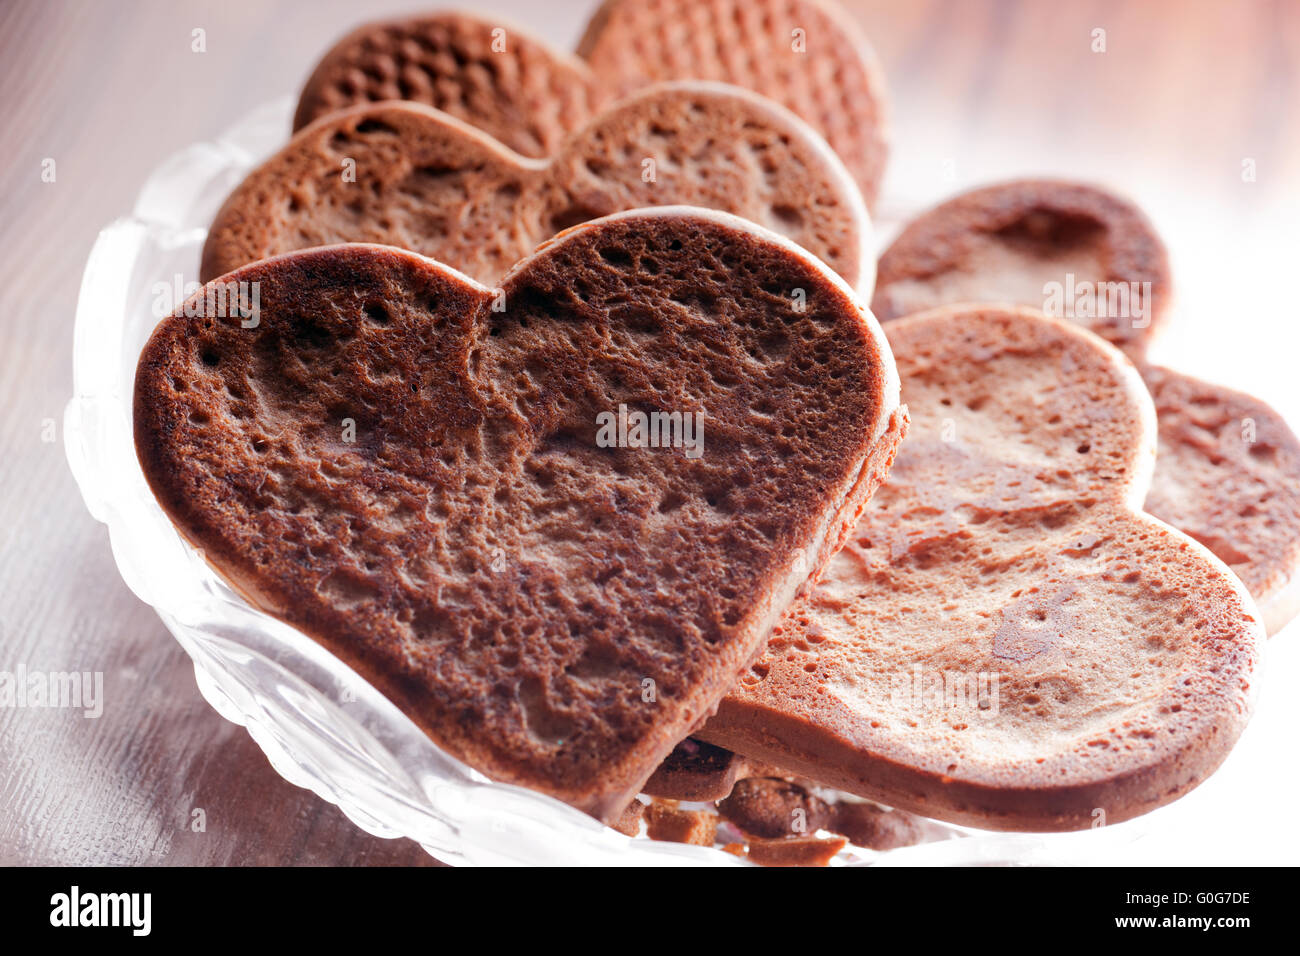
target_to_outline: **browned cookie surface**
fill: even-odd
[[[1149,486],[1155,446],[1154,409],[1135,369],[1116,351],[1065,322],[1025,310],[986,306],[934,310],[887,325],[914,424],[889,478],[814,592],[792,606],[760,658],[699,735],[709,741],[893,807],[943,819],[998,829],[1059,831],[1130,818],[1172,800],[1208,777],[1234,744],[1250,713],[1262,629],[1253,603],[1238,580],[1199,544],[1138,510]]]
[[[614,106],[562,141],[552,162],[528,160],[452,117],[415,104],[364,105],[333,114],[303,130],[280,152],[251,173],[228,199],[214,221],[204,251],[201,278],[206,281],[256,259],[308,247],[348,241],[385,243],[421,252],[491,285],[541,240],[575,224],[615,212],[647,206],[687,204],[733,212],[785,235],[825,261],[852,285],[869,291],[874,264],[863,259],[869,230],[865,206],[842,164],[804,123],[784,109],[741,89],[692,82],[655,87]]]
[[[512,228],[532,168],[493,140],[457,120],[421,106],[402,104],[357,107],[328,117],[296,135],[282,151],[251,173],[226,201],[212,225],[202,254],[201,281],[208,281],[255,260],[307,248],[344,242],[368,242],[392,245],[425,254],[485,282],[493,282],[536,245],[533,236]]]
[[[1199,540],[1232,568],[1255,598],[1269,633],[1275,633],[1300,610],[1297,576],[1300,571],[1300,441],[1281,416],[1265,403],[1248,395],[1155,366],[1145,366],[1142,373],[1155,402],[1159,423],[1159,449],[1153,482],[1146,499],[1146,510]]]
[[[607,0],[591,19],[578,50],[596,74],[598,88],[607,95],[619,96],[652,82],[681,79],[714,80],[744,86],[785,105],[815,128],[847,164],[870,208],[875,204],[887,159],[887,105],[883,78],[873,53],[854,18],[833,3],[820,0]]]
[[[880,258],[873,312],[883,321],[933,306],[958,301],[1013,302],[1056,311],[1118,344],[1145,367],[1144,376],[1156,400],[1161,446],[1147,510],[1200,540],[1239,574],[1256,600],[1271,634],[1300,610],[1300,585],[1295,584],[1300,561],[1300,454],[1294,434],[1274,411],[1252,397],[1142,363],[1148,339],[1167,313],[1172,291],[1166,254],[1149,221],[1126,200],[1090,185],[1025,179],[976,190],[946,202],[915,219]],[[1267,435],[1257,442],[1247,438],[1252,421]]]
[[[905,424],[892,360],[878,328],[838,278],[793,246],[735,217],[669,207],[599,220],[558,236],[509,274],[499,295],[423,258],[385,246],[332,246],[255,263],[227,277],[257,290],[258,310],[251,321],[195,307],[215,286],[158,326],[138,362],[134,403],[136,449],[150,487],[181,532],[250,601],[322,642],[394,700],[444,749],[494,778],[540,789],[606,819],[616,818],[674,744],[700,724],[762,645],[779,614],[829,559],[887,469]],[[791,309],[789,287],[806,289],[806,309]]]
[[[1172,293],[1167,251],[1145,215],[1128,200],[1093,185],[1052,180],[1018,180],[972,190],[936,206],[910,222],[879,259],[873,312],[883,321],[945,304],[982,302],[1027,305],[1063,317],[1094,331],[1137,358],[1164,318]]]
[[[731,212],[785,236],[815,254],[864,295],[869,295],[874,268],[869,248],[869,218],[861,196],[843,162],[802,118],[776,103],[736,86],[694,80],[662,83],[636,91],[598,113],[584,129],[575,133],[556,155],[544,183],[541,232],[550,233],[593,217],[625,209],[681,202]]]
[[[326,114],[357,105],[388,100],[408,100],[437,108],[481,129],[525,157],[550,156],[569,132],[581,126],[593,110],[592,77],[583,62],[558,52],[510,24],[447,11],[423,17],[366,24],[340,40],[319,62],[303,89],[294,120],[295,131]]]

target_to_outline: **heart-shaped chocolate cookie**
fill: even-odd
[[[201,278],[206,281],[246,263],[296,249],[347,241],[392,244],[424,254],[491,285],[544,239],[572,225],[615,212],[656,205],[690,204],[731,212],[779,232],[821,258],[864,295],[869,295],[875,267],[867,251],[869,224],[861,196],[840,161],[809,127],[788,111],[750,92],[721,84],[687,83],[650,88],[605,111],[558,146],[553,160],[528,160],[444,113],[415,104],[389,103],[333,113],[298,133],[283,150],[250,174],[228,199],[212,225],[204,251]]]
[[[882,255],[872,310],[883,321],[939,305],[960,302],[1016,303],[1045,309],[1093,330],[1125,350],[1138,363],[1156,404],[1161,447],[1146,510],[1203,542],[1243,579],[1273,634],[1300,611],[1300,440],[1278,413],[1257,398],[1146,363],[1146,346],[1169,312],[1173,285],[1165,246],[1146,216],[1126,199],[1093,185],[1053,180],[1016,180],[966,192],[916,217]]]
[[[887,468],[905,425],[892,358],[875,322],[838,277],[791,243],[735,217],[680,206],[622,214],[575,227],[522,261],[493,291],[412,252],[366,244],[325,247],[256,262],[211,284],[156,330],[139,360],[134,406],[136,446],[149,486],[182,533],[249,600],[324,644],[385,692],[446,750],[494,778],[542,790],[605,819],[614,819],[671,748],[703,721],[763,645],[776,618],[836,549]],[[251,309],[220,316],[219,287]]]
[[[302,92],[294,118],[295,132],[329,112],[376,101],[406,100],[434,107],[476,126],[521,155],[538,158],[552,155],[567,134],[583,126],[600,99],[593,75],[583,61],[551,49],[549,45],[512,24],[453,12],[440,12],[432,15],[362,25],[336,43],[317,65]]]
[[[336,43],[315,68],[300,98],[294,125],[296,131],[330,112],[384,100],[408,100],[439,108],[481,129],[524,156],[553,156],[566,136],[582,127],[596,110],[653,83],[682,80],[718,81],[746,88],[784,105],[815,129],[843,159],[870,209],[879,193],[888,154],[886,87],[874,54],[854,19],[832,2],[802,0],[613,0],[600,7],[589,23],[579,47],[580,60],[553,50],[516,27],[455,12],[364,25]]]
[[[1155,448],[1155,411],[1134,367],[1115,349],[1065,321],[1010,307],[954,305],[887,324],[914,425],[889,478],[814,592],[792,606],[757,663],[698,736],[742,754],[900,808],[971,825],[1012,830],[1076,829],[1127,819],[1177,798],[1206,778],[1229,752],[1249,717],[1263,630],[1250,597],[1229,569],[1195,541],[1139,510],[1150,482]]]

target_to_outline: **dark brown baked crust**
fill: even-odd
[[[817,590],[792,606],[758,661],[698,735],[720,746],[879,802],[924,815],[993,829],[1062,830],[1120,821],[1169,802],[1204,780],[1224,758],[1249,718],[1262,628],[1252,601],[1236,578],[1196,542],[1137,510],[1148,489],[1155,442],[1153,409],[1135,369],[1121,355],[1073,326],[1023,309],[972,306],[934,310],[887,325],[915,423],[885,486],[878,492],[846,547],[830,563]],[[936,686],[953,705],[936,703]]]
[[[1252,396],[1155,366],[1145,366],[1141,371],[1155,402],[1159,425],[1159,447],[1153,483],[1146,499],[1145,510],[1194,537],[1221,558],[1241,579],[1255,599],[1269,634],[1277,633],[1300,609],[1297,578],[1300,574],[1300,440],[1276,411]]]
[[[369,23],[348,34],[324,55],[305,85],[294,118],[295,132],[326,114],[357,105],[390,100],[406,100],[437,108],[473,125],[524,156],[550,156],[568,133],[582,126],[594,109],[593,80],[583,61],[563,55],[513,25],[454,12],[445,12],[416,18]]]
[[[236,188],[215,218],[204,248],[200,279],[208,281],[249,262],[298,249],[344,242],[374,242],[411,249],[491,285],[546,237],[578,223],[628,209],[683,203],[732,212],[784,235],[825,261],[853,286],[865,281],[872,264],[863,262],[868,226],[865,206],[842,164],[806,125],[791,113],[746,91],[714,84],[686,83],[649,88],[610,108],[556,145],[554,159],[544,162],[521,158],[475,128],[428,107],[407,103],[366,104],[329,115],[303,130]]]
[[[855,19],[837,5],[819,0],[606,0],[589,22],[578,49],[597,76],[598,88],[615,97],[650,83],[683,79],[713,80],[743,86],[784,105],[815,128],[846,163],[870,208],[874,208],[888,157],[887,98],[883,76],[873,52]]]
[[[712,80],[747,88],[789,108],[819,132],[847,165],[869,208],[875,205],[888,156],[887,103],[883,74],[857,23],[836,5],[818,0],[610,0],[593,15],[578,51],[585,61],[560,54],[518,29],[457,12],[366,24],[339,41],[322,59],[305,85],[295,116],[295,132],[329,113],[366,103],[405,100],[435,107],[479,128],[522,155],[538,158],[554,154],[564,137],[578,128],[599,108],[653,83],[677,80]],[[492,48],[502,30],[507,41],[504,52]]]
[[[503,280],[503,298],[422,257],[378,245],[326,247],[255,263],[226,278],[260,285],[257,326],[243,329],[239,317],[176,314],[159,325],[139,359],[134,400],[135,446],[149,486],[182,533],[249,600],[324,644],[388,695],[448,752],[495,778],[540,789],[606,820],[616,818],[674,744],[702,722],[762,646],[781,612],[828,560],[886,470],[904,428],[892,359],[879,329],[838,279],[798,249],[734,217],[669,207],[597,220],[550,241]],[[704,454],[691,460],[686,448],[598,447],[597,416],[623,404],[632,411],[703,412]],[[806,311],[790,308],[792,286],[807,291]]]
[[[992,185],[961,194],[924,213],[908,224],[880,258],[872,310],[883,321],[930,308],[962,302],[1017,304],[1044,310],[1049,303],[1043,284],[1053,282],[1066,286],[1068,272],[1076,283],[1150,283],[1150,302],[1145,302],[1147,314],[1069,315],[1076,301],[1063,302],[1063,316],[1093,331],[1138,359],[1164,320],[1171,298],[1170,266],[1164,245],[1145,215],[1128,200],[1095,186],[1067,181],[1025,179]],[[1076,297],[1086,310],[1087,300]]]

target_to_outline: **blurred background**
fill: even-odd
[[[99,228],[129,211],[142,181],[171,151],[218,134],[261,103],[296,92],[325,48],[359,21],[436,8],[440,3],[265,0],[5,0],[0,6],[0,89],[4,89],[0,287],[0,437],[0,668],[103,671],[107,705],[98,721],[70,711],[0,709],[0,864],[367,864],[432,862],[415,843],[370,838],[322,800],[281,780],[243,730],[220,719],[199,696],[188,659],[154,615],[120,582],[104,530],[85,511],[63,457],[61,412],[71,393],[72,322],[82,268]],[[903,218],[971,185],[1033,173],[1097,180],[1129,194],[1148,212],[1171,249],[1178,302],[1152,360],[1260,395],[1300,427],[1300,298],[1289,286],[1300,271],[1300,3],[1283,0],[946,0],[846,0],[881,56],[893,101],[893,152],[877,219],[882,242]],[[1148,817],[1141,837],[1099,863],[1293,863],[1300,850],[1300,824],[1284,807],[1298,784],[1293,729],[1300,724],[1300,624],[1270,640],[1261,711],[1221,772],[1189,797]],[[500,1],[454,7],[507,18],[562,47],[572,48],[596,0]],[[206,31],[206,53],[190,49],[195,28]],[[41,179],[48,159],[56,161],[55,182]],[[194,809],[204,810],[205,831],[193,830]]]

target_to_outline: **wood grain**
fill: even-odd
[[[0,89],[5,90],[0,308],[4,347],[0,352],[0,578],[6,596],[0,616],[0,669],[103,671],[107,708],[97,721],[69,711],[0,709],[0,864],[417,864],[431,861],[414,843],[370,838],[329,805],[279,779],[244,731],[223,721],[199,698],[186,655],[118,577],[104,530],[86,514],[62,455],[61,415],[71,390],[72,320],[81,271],[99,226],[128,210],[143,179],[171,150],[218,133],[259,103],[297,89],[319,52],[360,18],[427,7],[423,2],[389,3],[381,11],[344,0],[310,2],[11,0],[0,6]],[[1267,224],[1294,212],[1300,171],[1300,4],[1279,2],[994,2],[990,0],[852,3],[882,57],[894,98],[896,152],[886,186],[886,205],[906,211],[972,182],[1028,171],[1092,175],[1151,187],[1158,208],[1187,202],[1226,210],[1216,222]],[[572,45],[591,3],[576,1],[540,6],[519,2],[494,7],[553,42]],[[1282,366],[1269,366],[1263,319],[1244,315],[1242,339],[1222,347],[1251,354],[1267,398]],[[1243,189],[1238,167],[1246,155],[1258,162],[1260,180]],[[1092,53],[1089,40],[1096,28],[1107,30],[1107,53]],[[206,30],[207,52],[191,51],[193,29]],[[56,182],[40,181],[45,158],[56,160]],[[206,812],[206,832],[190,828],[195,808]]]

